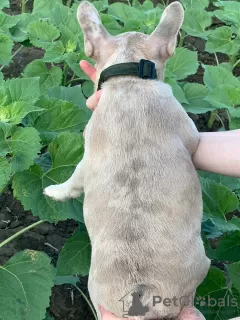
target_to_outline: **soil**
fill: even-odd
[[[25,249],[30,249],[44,252],[51,257],[53,264],[56,264],[59,252],[68,238],[73,234],[77,227],[77,223],[71,219],[57,224],[44,223],[19,237],[0,249],[0,266],[7,262],[9,258],[18,252]],[[50,304],[49,313],[57,320],[83,320],[93,320],[93,317],[86,302],[79,293],[71,285],[55,286],[53,290]],[[13,197],[11,189],[0,195],[0,242],[27,226],[39,220],[39,218],[32,216],[31,212],[25,212],[20,202]],[[43,51],[35,48],[24,47],[15,57],[9,67],[3,69],[6,78],[18,77],[23,71],[26,65],[32,61],[43,57]],[[215,56],[204,52],[205,44],[203,40],[192,37],[186,37],[184,45],[190,49],[195,48],[198,50],[199,59],[203,64],[216,65],[216,60]],[[210,130],[208,129],[207,124],[211,113],[201,115],[188,114],[194,121],[199,131],[217,131],[222,125],[221,121],[217,119]],[[21,0],[11,0],[11,7],[5,11],[11,14],[20,14]],[[187,81],[194,82],[203,83],[203,68],[200,66],[196,75],[188,77]],[[81,289],[88,297],[87,286],[87,277],[80,278]],[[220,111],[219,115],[226,129],[228,129],[228,121],[224,111]],[[219,63],[227,61],[226,55],[218,55]],[[26,7],[29,12],[32,10],[32,1],[28,1]],[[236,75],[240,76],[240,68],[235,68]],[[15,45],[14,52],[18,49],[19,45]]]

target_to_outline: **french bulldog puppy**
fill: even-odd
[[[98,304],[120,317],[124,315],[123,304],[124,299],[125,316],[138,320],[177,319],[184,303],[193,297],[196,289],[208,272],[210,261],[206,256],[201,235],[201,223],[203,211],[201,189],[197,173],[192,162],[192,156],[196,150],[199,142],[199,134],[194,124],[183,108],[174,97],[170,85],[163,83],[166,60],[174,54],[178,33],[183,21],[184,13],[182,6],[179,2],[174,2],[165,9],[158,25],[151,35],[134,32],[128,32],[112,37],[103,26],[97,11],[89,2],[82,2],[79,7],[77,16],[84,35],[85,54],[96,61],[97,78],[96,89],[100,73],[108,67],[119,63],[138,62],[142,59],[150,60],[155,63],[158,79],[154,80],[141,79],[132,75],[111,77],[102,86],[102,97],[88,124],[85,137],[85,153],[70,179],[62,184],[49,186],[44,191],[45,195],[59,201],[79,197],[81,193],[85,192],[84,211],[84,218],[91,241],[92,249],[91,265],[89,277],[89,292],[100,319]]]

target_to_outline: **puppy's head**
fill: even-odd
[[[88,57],[90,57],[96,61],[97,76],[97,80],[103,69],[115,64],[125,62],[139,62],[140,59],[146,59],[155,62],[159,79],[163,81],[164,73],[164,68],[166,60],[174,54],[179,30],[183,22],[184,16],[184,11],[180,2],[175,2],[169,5],[164,11],[158,25],[151,35],[146,35],[142,33],[134,32],[129,32],[116,36],[111,36],[102,24],[98,13],[94,6],[88,2],[84,1],[79,6],[77,16],[84,35],[85,52]]]

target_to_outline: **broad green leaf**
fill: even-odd
[[[0,9],[7,8],[9,8],[10,5],[9,0],[1,0],[0,3]]]
[[[236,262],[226,266],[228,273],[229,277],[231,281],[235,288],[236,287],[240,292],[240,262]]]
[[[29,37],[32,44],[37,47],[46,49],[52,42],[60,37],[60,33],[58,29],[52,24],[46,21],[36,21],[31,23],[28,27]]]
[[[239,51],[240,43],[240,38],[238,37],[234,39],[233,38],[233,33],[231,28],[226,26],[222,27],[220,27],[211,32],[209,36],[208,35],[208,40],[206,44],[206,50],[210,53],[214,53],[219,52],[228,54],[229,56],[234,55]]]
[[[227,85],[220,85],[220,86],[211,91],[206,98],[206,100],[210,102],[211,104],[217,108],[226,108],[231,112],[229,113],[235,112],[235,107],[240,106],[240,87],[236,87]]]
[[[65,49],[66,53],[75,51],[77,47],[78,40],[77,36],[71,29],[66,26],[62,24],[60,24],[59,27],[61,34],[61,40]]]
[[[240,129],[240,117],[234,117],[231,119],[230,126],[230,130],[233,130]]]
[[[63,276],[74,275],[80,275],[84,276],[88,275],[90,267],[91,247],[90,240],[87,231],[81,231],[77,230],[72,237],[69,238],[63,248],[59,255],[57,266],[57,275]]]
[[[105,11],[107,9],[108,5],[108,1],[102,0],[96,0],[98,1],[93,1],[92,3],[97,10],[98,12]]]
[[[189,35],[202,38],[207,40],[208,31],[205,31],[207,27],[211,26],[212,22],[212,17],[210,13],[203,10],[196,10],[196,8],[192,8],[185,11],[185,15],[184,22],[182,29]]]
[[[205,178],[209,178],[207,179],[213,180],[218,183],[224,185],[230,189],[231,190],[235,190],[237,186],[240,182],[240,178],[237,178],[229,176],[222,175],[204,171],[198,171],[200,177]]]
[[[78,53],[74,52],[71,52],[64,55],[64,59],[67,64],[75,74],[75,75],[81,79],[85,80],[89,80],[89,78],[82,70],[79,65],[80,60],[86,60],[91,63],[92,59],[91,61],[88,57],[87,59],[85,55],[83,52]]]
[[[216,256],[218,260],[229,261],[236,262],[240,260],[240,231],[236,231],[229,234],[226,234],[221,240],[216,250]]]
[[[167,68],[172,74],[175,79],[180,80],[186,78],[188,75],[195,74],[198,68],[198,63],[197,52],[194,52],[184,48],[177,48],[176,51],[175,56],[174,56],[170,59],[169,60],[167,64]]]
[[[239,27],[240,23],[240,3],[237,1],[219,1],[214,4],[218,7],[220,7],[224,10],[218,10],[214,11],[215,16],[227,24],[232,25],[236,25],[234,26]]]
[[[7,80],[4,85],[5,93],[7,96],[6,104],[10,104],[16,102],[23,102],[30,105],[34,105],[34,103],[39,99],[40,93],[39,84],[39,80],[38,76],[33,78],[24,78],[26,79],[19,78]]]
[[[220,230],[219,230],[213,222],[212,219],[206,219],[206,220],[202,222],[202,232],[207,239],[217,238],[221,236],[224,233]]]
[[[240,315],[239,304],[239,292],[233,287],[227,286],[226,281],[224,273],[219,269],[215,267],[211,267],[209,271],[207,276],[200,285],[197,290],[197,293],[195,301],[195,305],[203,314],[208,320],[228,320],[236,317]]]
[[[4,77],[2,72],[0,70],[0,86],[2,86],[4,82]]]
[[[17,16],[12,16],[8,15],[3,12],[0,11],[0,32],[7,33],[10,28],[16,25],[19,19],[19,17]]]
[[[0,193],[3,190],[8,183],[10,179],[11,169],[10,165],[7,159],[3,158],[0,158],[0,169],[1,167],[0,174]]]
[[[210,218],[211,221],[215,226],[221,233],[232,232],[240,229],[239,228],[236,224],[235,224],[228,220],[229,221],[224,221],[223,219],[219,218]]]
[[[89,118],[89,113],[85,110],[76,106],[70,102],[52,98],[43,98],[38,102],[38,107],[45,109],[36,119],[33,125],[41,134],[45,135],[45,139],[49,142],[56,134],[64,131],[79,132],[84,129]]]
[[[48,152],[46,152],[42,154],[37,158],[35,159],[35,163],[40,166],[43,172],[46,172],[50,170],[52,166],[52,162],[50,153]]]
[[[119,20],[124,23],[125,22],[129,19],[133,18],[141,20],[143,20],[143,13],[135,8],[125,4],[121,3],[117,2],[119,3],[114,3],[109,6],[108,9],[108,14],[112,15],[115,19]]]
[[[182,4],[183,4],[186,9],[194,8],[199,10],[203,10],[205,8],[209,6],[209,2],[211,1],[207,0],[180,0]]]
[[[121,26],[120,25],[111,15],[105,14],[100,14],[101,20],[106,29],[110,32],[111,35],[117,35],[122,32],[123,27]]]
[[[240,82],[237,78],[233,76],[232,72],[221,66],[215,66],[203,65],[204,69],[205,69],[204,78],[204,84],[211,90],[217,88],[222,85],[228,85],[236,87],[239,87],[240,83]]]
[[[12,54],[13,42],[7,35],[3,34],[0,33],[0,65],[8,65],[10,62],[12,58]]]
[[[30,113],[35,112],[43,110],[35,106],[30,105],[23,101],[19,101],[11,103],[7,105],[1,105],[1,100],[0,102],[0,121],[5,123],[16,124],[20,124],[23,119],[26,116]]]
[[[16,254],[4,265],[0,267],[0,319],[17,320],[41,320],[45,318],[46,309],[49,305],[49,299],[51,294],[51,290],[54,284],[55,271],[48,256],[44,253],[30,250],[26,250]]]
[[[12,173],[17,172],[23,171],[27,169],[32,165],[35,158],[36,158],[41,146],[40,141],[39,134],[34,128],[30,127],[22,128],[24,127],[17,127],[12,130],[10,137],[9,134],[4,134],[2,129],[0,129],[0,151],[2,156],[8,155],[10,161],[11,171]]]
[[[53,9],[54,9],[57,3],[62,3],[62,0],[36,0],[38,1],[34,1],[33,12],[33,13],[37,13],[39,15],[44,18],[51,17]]]
[[[70,285],[76,286],[79,281],[79,278],[75,276],[56,276],[55,281],[55,285],[72,284]]]
[[[58,86],[61,82],[62,78],[62,68],[58,67],[47,68],[46,64],[41,60],[36,60],[27,65],[25,69],[23,76],[27,78],[38,76],[39,78],[39,83],[41,91],[42,92],[46,92],[49,88]]]
[[[174,97],[181,103],[188,104],[188,102],[182,89],[178,84],[176,80],[174,79],[166,79],[165,82],[169,84],[170,85],[171,85]]]
[[[205,99],[209,92],[208,88],[201,84],[195,83],[187,83],[183,88],[184,93],[186,98],[188,102],[188,105],[184,105],[185,110],[192,113],[197,114],[205,113],[209,111],[215,110],[217,107],[212,105],[207,101]]]
[[[81,135],[74,133],[62,133],[50,144],[48,149],[52,159],[52,168],[45,173],[38,165],[35,165],[25,172],[15,174],[13,182],[14,195],[23,205],[25,210],[31,210],[34,215],[51,222],[56,222],[61,220],[72,219],[83,222],[82,202],[82,198],[73,199],[60,203],[53,200],[43,195],[44,188],[50,185],[64,182],[71,176],[77,165],[83,156],[84,148],[83,144],[84,140]]]
[[[231,212],[237,209],[239,205],[239,201],[236,195],[230,190],[225,186],[210,180],[201,178],[200,180],[201,182],[203,196],[204,210],[204,214],[209,218],[218,218],[224,221],[226,221],[225,217],[226,213]]]
[[[86,110],[88,113],[90,109],[86,108],[86,100],[82,93],[81,87],[80,85],[78,86],[70,87],[66,87],[60,86],[52,88],[49,88],[48,92],[48,96],[51,98],[54,98],[59,99],[65,101],[71,102],[75,105],[81,108]]]
[[[90,97],[94,92],[94,83],[91,81],[85,81],[82,86],[82,90],[83,94],[87,97]]]
[[[47,313],[44,320],[54,320],[56,318],[53,318],[53,317],[48,314],[50,313]]]
[[[22,42],[28,39],[28,25],[33,21],[37,19],[37,17],[33,14],[28,13],[24,13],[18,16],[18,21],[16,25],[11,28],[10,31],[12,39],[16,42]]]
[[[46,46],[45,48],[46,50],[44,57],[43,56],[43,61],[47,62],[58,63],[62,62],[64,59],[65,48],[62,42],[63,41],[57,41],[47,45]]]

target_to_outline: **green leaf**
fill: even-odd
[[[208,88],[201,84],[195,83],[187,83],[183,88],[186,99],[187,99],[188,105],[184,106],[185,110],[192,113],[197,114],[205,113],[209,111],[211,111],[217,109],[217,106],[212,105],[207,101],[205,99],[209,92]]]
[[[77,47],[78,40],[77,36],[71,29],[66,26],[62,24],[60,24],[59,27],[61,34],[61,40],[64,46],[66,53],[75,51]]]
[[[232,25],[236,25],[234,26],[239,27],[240,17],[240,3],[237,1],[219,1],[215,3],[215,6],[220,7],[222,7],[223,10],[218,10],[214,11],[215,16],[227,24]]]
[[[56,222],[61,220],[65,220],[69,218],[83,222],[82,210],[82,198],[72,199],[61,203],[54,201],[43,195],[43,189],[51,184],[62,183],[68,179],[72,174],[76,166],[82,158],[84,152],[83,139],[82,135],[74,133],[62,133],[50,144],[48,149],[52,159],[52,168],[45,173],[38,165],[35,165],[25,172],[15,174],[13,182],[14,195],[23,205],[25,210],[31,210],[35,216],[39,216],[42,220],[46,220],[52,222]]]
[[[113,35],[117,35],[122,32],[122,27],[116,20],[115,18],[110,15],[104,14],[100,14],[101,20],[106,29],[109,30],[110,34]]]
[[[220,27],[211,32],[208,38],[208,40],[206,44],[206,50],[210,53],[214,53],[219,52],[228,54],[229,56],[234,55],[239,51],[240,43],[240,38],[238,37],[234,39],[233,38],[233,33],[231,28],[226,26],[222,27]]]
[[[5,188],[8,183],[10,179],[11,169],[9,162],[4,158],[0,158],[0,168],[1,166],[0,175],[0,192]]]
[[[230,190],[225,186],[210,180],[201,178],[200,180],[201,182],[203,196],[204,210],[204,214],[211,218],[219,218],[225,222],[226,218],[225,217],[226,213],[231,212],[237,209],[239,205],[239,201],[236,195]]]
[[[54,284],[55,271],[48,256],[45,253],[28,250],[18,253],[9,260],[4,266],[0,266],[0,319],[19,320],[42,320],[45,316],[46,309],[49,305],[49,298],[51,294],[51,290]]]
[[[169,60],[167,64],[167,68],[172,74],[175,79],[180,80],[186,78],[188,75],[195,74],[198,68],[198,61],[197,52],[194,52],[184,48],[178,48],[177,47],[175,56],[170,59]]]
[[[19,15],[17,24],[10,29],[11,36],[14,42],[22,42],[28,39],[28,25],[33,21],[37,19],[34,14],[26,13],[22,13],[24,14]]]
[[[172,88],[173,94],[176,99],[181,103],[188,104],[188,102],[185,96],[185,94],[182,89],[178,84],[176,80],[174,79],[165,79],[165,82],[169,84]]]
[[[203,314],[208,320],[229,320],[230,318],[234,318],[240,315],[239,306],[239,293],[234,287],[226,286],[226,279],[224,273],[219,269],[215,267],[211,267],[209,271],[207,276],[197,289],[197,293],[195,301],[196,306]]]
[[[79,281],[79,278],[74,276],[56,276],[55,281],[55,285],[72,284],[70,285],[76,286]]]
[[[236,262],[240,260],[240,231],[236,231],[229,234],[226,234],[221,240],[216,250],[216,255],[217,259],[225,261],[229,261]]]
[[[13,42],[7,35],[3,34],[0,33],[0,64],[4,65],[8,65],[10,62],[12,58],[12,54]]]
[[[51,17],[52,13],[53,10],[58,3],[62,3],[62,0],[36,0],[38,1],[34,1],[33,12],[33,13],[37,13],[39,16],[44,18]]]
[[[78,107],[70,102],[52,98],[43,98],[38,102],[38,107],[45,109],[35,120],[33,126],[42,134],[46,135],[47,142],[53,138],[56,134],[64,131],[79,132],[84,129],[89,118],[89,113],[84,109]]]
[[[185,11],[185,15],[184,22],[182,29],[189,35],[202,38],[207,40],[208,31],[204,31],[207,27],[211,26],[212,22],[212,17],[210,13],[203,10],[196,10],[196,8],[192,8]]]
[[[53,317],[48,314],[50,313],[46,313],[45,319],[43,320],[53,320],[56,318],[53,318]]]
[[[0,9],[7,8],[9,8],[10,5],[9,0],[1,0],[0,5]]]
[[[33,105],[34,106],[29,105],[22,101],[14,102],[10,104],[6,105],[2,104],[0,100],[0,121],[6,123],[15,124],[19,124],[24,118],[26,116],[30,113],[35,112],[43,110],[42,109],[37,107]]]
[[[222,85],[228,85],[236,87],[239,87],[240,83],[240,82],[237,78],[233,76],[232,72],[221,66],[215,66],[203,65],[204,69],[205,69],[204,78],[204,84],[211,90],[217,88]]]
[[[205,178],[209,178],[207,179],[213,180],[217,183],[224,185],[230,189],[231,190],[235,190],[237,185],[240,183],[240,178],[230,177],[232,176],[227,176],[219,174],[217,174],[209,172],[202,171],[198,171],[200,177]]]
[[[40,88],[41,92],[46,92],[49,88],[58,86],[61,82],[62,78],[62,70],[60,67],[56,67],[56,66],[49,69],[46,65],[42,60],[36,60],[27,65],[25,69],[23,76],[26,78],[35,77],[35,76],[40,78],[39,81]]]
[[[91,81],[85,81],[82,86],[82,90],[83,94],[87,97],[90,97],[94,92],[94,83]]]
[[[205,8],[209,6],[209,0],[181,0],[181,2],[184,6],[187,9],[194,8],[199,10],[199,11],[204,9]]]
[[[58,29],[52,24],[46,21],[36,21],[31,23],[28,27],[29,37],[32,44],[37,47],[46,49],[52,42],[60,37],[60,33]]]
[[[220,85],[220,86],[211,91],[206,98],[206,100],[210,102],[216,108],[227,108],[230,112],[235,112],[235,107],[240,106],[240,87],[236,87],[228,85]]]
[[[4,77],[2,72],[0,70],[0,85],[1,87],[4,83]]]
[[[226,266],[228,273],[229,277],[231,281],[235,288],[236,287],[240,292],[240,262],[236,262],[238,263],[233,263],[229,265],[226,265]]]
[[[62,62],[64,59],[65,48],[62,42],[63,41],[57,41],[50,44],[49,44],[45,47],[46,51],[44,57],[43,56],[43,61],[47,62],[58,63]]]
[[[3,12],[0,11],[0,32],[5,33],[7,33],[10,28],[16,25],[19,19],[19,17],[17,16],[12,16],[8,15]]]
[[[91,60],[85,56],[86,55],[82,52],[78,53],[74,52],[71,52],[64,55],[64,59],[67,64],[75,74],[75,75],[81,79],[88,80],[89,80],[89,78],[82,70],[79,65],[80,60],[86,60],[89,62],[91,62]]]
[[[38,76],[33,78],[27,78],[23,79],[19,78],[7,80],[4,85],[5,93],[7,96],[6,104],[10,104],[16,102],[23,102],[30,105],[34,105],[34,103],[39,99],[40,93],[39,84],[39,80]]]
[[[7,155],[10,157],[11,173],[23,171],[29,168],[33,164],[33,160],[36,158],[41,146],[40,144],[40,140],[38,132],[34,128],[28,127],[25,128],[21,127],[17,127],[11,130],[11,137],[9,134],[5,134],[1,128],[0,131],[0,150],[2,156]]]
[[[108,14],[112,15],[115,19],[120,21],[124,23],[125,22],[129,19],[134,18],[141,21],[143,20],[143,13],[135,8],[125,4],[121,3],[112,3],[108,8]]]
[[[49,88],[48,92],[48,96],[51,98],[54,98],[59,99],[65,101],[71,102],[75,105],[89,112],[89,109],[86,108],[86,100],[82,93],[81,86],[68,87],[58,86],[59,87]]]
[[[57,266],[57,275],[65,276],[70,275],[80,275],[84,276],[88,275],[90,267],[91,250],[91,246],[89,237],[87,231],[81,231],[77,230],[72,237],[69,238],[63,248],[59,255]]]

